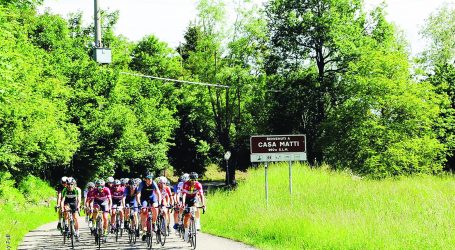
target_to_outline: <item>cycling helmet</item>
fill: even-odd
[[[167,178],[163,176],[161,176],[158,178],[158,182],[162,184],[167,184]]]
[[[66,183],[68,177],[64,176],[61,178],[61,182],[64,183],[62,182]]]
[[[138,185],[143,181],[139,178],[135,178],[137,179],[134,179],[135,184]]]
[[[148,171],[147,171],[145,175],[145,178],[148,179],[153,179],[153,173],[152,173]]]
[[[133,179],[132,179],[128,181],[128,184],[132,186],[136,184],[136,181]]]
[[[96,185],[92,182],[88,182],[87,184],[87,188],[91,188],[90,187],[94,188],[95,186]]]
[[[121,185],[121,181],[119,180],[115,180],[114,183],[114,185]]]
[[[106,182],[109,183],[113,183],[114,182],[114,178],[112,177],[108,177]]]
[[[189,174],[188,173],[184,173],[186,174],[183,174],[181,178],[183,182],[185,182],[189,180],[190,178]]]
[[[127,178],[124,178],[120,179],[121,184],[124,185],[128,183],[129,181],[129,179]]]
[[[99,180],[97,180],[96,183],[97,186],[104,186],[105,185],[105,181],[101,179]]]
[[[75,184],[76,182],[74,178],[72,177],[68,177],[66,181],[68,185],[69,184],[72,185],[70,184]]]
[[[192,179],[198,179],[198,174],[196,172],[192,172],[189,174],[189,178]]]

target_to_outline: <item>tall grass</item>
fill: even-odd
[[[265,207],[264,168],[251,170],[246,181],[240,184],[237,190],[228,192],[219,191],[208,197],[208,209],[202,220],[204,231],[225,237],[239,240],[263,249],[455,249],[455,179],[450,176],[441,177],[425,176],[404,177],[399,179],[375,180],[360,179],[343,172],[335,172],[325,169],[311,169],[304,165],[293,165],[293,196],[289,195],[288,176],[288,164],[281,164],[269,166],[269,206]]]
[[[23,238],[25,234],[43,224],[57,219],[57,215],[54,211],[55,202],[49,202],[50,198],[55,196],[55,191],[46,183],[36,177],[30,176],[26,178],[15,189],[15,184],[8,172],[0,172],[0,249],[16,249]]]

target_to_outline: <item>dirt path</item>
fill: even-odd
[[[52,222],[29,232],[23,240],[18,249],[66,249],[70,248],[70,243],[63,246],[63,239],[59,230],[56,229],[57,222]],[[252,247],[238,242],[202,233],[198,233],[197,238],[197,249],[203,250],[204,249],[210,250],[215,249],[237,250],[238,249],[256,249]],[[109,235],[106,243],[102,244],[102,249],[146,249],[146,243],[141,241],[139,238],[135,245],[130,245],[128,242],[128,237],[125,233],[122,238],[116,243],[114,235]],[[87,224],[82,217],[80,223],[80,242],[75,243],[75,249],[95,249],[94,237],[90,235],[89,229]],[[191,249],[189,244],[178,238],[175,234],[171,233],[163,247],[153,244],[153,249]]]

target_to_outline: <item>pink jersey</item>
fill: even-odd
[[[120,189],[114,188],[113,188],[111,192],[112,194],[112,199],[118,201],[122,199],[123,199],[124,195],[125,188],[123,187],[118,188]]]
[[[93,189],[87,192],[87,194],[86,199],[89,200],[93,199],[95,195],[95,191],[97,191],[94,187]]]
[[[111,198],[111,193],[109,189],[110,188],[104,187],[100,192],[98,189],[94,189],[95,192],[94,193],[92,199],[95,199],[95,201],[99,201],[103,202],[109,200],[107,199]]]
[[[202,185],[198,182],[196,181],[193,186],[190,181],[188,181],[184,183],[182,190],[183,194],[184,192],[188,198],[193,198],[198,194],[203,194],[203,190]]]

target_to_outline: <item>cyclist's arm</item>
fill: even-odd
[[[185,207],[186,203],[186,193],[184,192],[182,192],[182,206]]]
[[[155,189],[154,191],[157,197],[158,205],[160,205],[162,200],[161,191],[160,193],[159,189]]]
[[[61,191],[57,191],[57,206],[60,206],[61,195]]]
[[[79,210],[81,202],[81,196],[79,191],[79,194],[76,198],[76,209]]]
[[[205,207],[205,197],[203,193],[200,193],[201,201],[203,207]]]
[[[108,198],[109,210],[112,210],[112,206],[113,202],[112,201],[112,197],[110,197]]]

